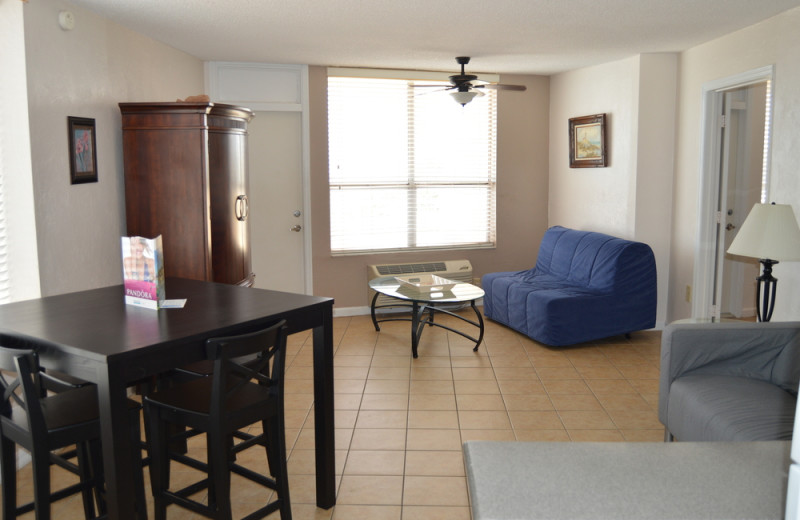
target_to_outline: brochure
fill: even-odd
[[[122,237],[122,246],[123,272],[126,304],[134,305],[158,310],[164,299],[164,268],[162,239],[160,235],[151,239],[140,237]]]

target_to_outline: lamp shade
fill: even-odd
[[[769,259],[779,261],[795,261],[800,260],[800,230],[791,206],[786,204],[755,204],[727,251],[731,254],[762,259]]]
[[[474,91],[468,91],[464,92],[460,91],[450,92],[450,94],[457,102],[463,106],[472,101],[474,97],[478,95],[478,93]]]

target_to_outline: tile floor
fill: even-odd
[[[335,356],[336,455],[338,494],[336,507],[328,511],[315,508],[311,337],[309,333],[290,336],[287,362],[286,415],[288,458],[293,515],[296,520],[469,520],[470,514],[461,443],[473,439],[536,441],[663,441],[663,428],[657,417],[660,332],[638,332],[629,339],[621,336],[567,348],[548,348],[487,319],[485,341],[476,354],[468,340],[440,328],[426,328],[421,341],[418,360],[410,355],[410,325],[406,322],[381,323],[382,332],[376,332],[368,316],[335,318],[334,322]],[[259,490],[238,481],[234,484],[236,509],[240,516],[256,508],[253,497]],[[83,518],[78,496],[54,505],[54,518]],[[172,506],[167,513],[170,519],[201,518]],[[175,471],[175,479],[190,478],[191,470]],[[265,464],[262,453],[247,454],[258,464]],[[30,496],[30,485],[22,483],[19,495]],[[191,446],[194,454],[202,454],[202,440]],[[56,485],[65,479],[54,469]],[[20,481],[30,482],[23,468]]]

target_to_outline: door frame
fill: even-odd
[[[712,308],[715,290],[715,267],[718,260],[717,249],[717,227],[722,223],[716,210],[718,206],[721,177],[721,155],[722,151],[720,117],[722,111],[725,91],[767,81],[771,82],[767,119],[772,120],[772,105],[771,98],[775,88],[775,65],[768,65],[731,76],[715,80],[704,84],[702,89],[700,171],[698,205],[698,227],[696,236],[693,280],[692,317],[699,319],[719,318],[719,307]],[[771,153],[766,153],[766,166],[767,176],[764,180],[764,185],[769,188],[770,162]],[[771,142],[771,124],[764,131]]]
[[[211,98],[220,102],[244,106],[256,111],[293,111],[301,113],[301,138],[302,198],[303,262],[304,292],[309,295],[313,294],[313,273],[311,199],[309,90],[309,65],[273,64],[242,62],[205,62],[205,77],[206,89]]]

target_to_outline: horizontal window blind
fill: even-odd
[[[0,303],[8,303],[10,300],[10,286],[8,245],[7,232],[7,228],[4,181],[3,145],[4,141],[2,131],[0,131]]]
[[[443,91],[450,85],[446,82],[418,81],[424,84],[441,84],[441,88],[414,88],[415,80],[342,77],[328,77],[329,175],[331,218],[331,248],[334,255],[387,250],[474,247],[494,246],[495,236],[496,147],[496,94],[492,89],[463,108]]]

